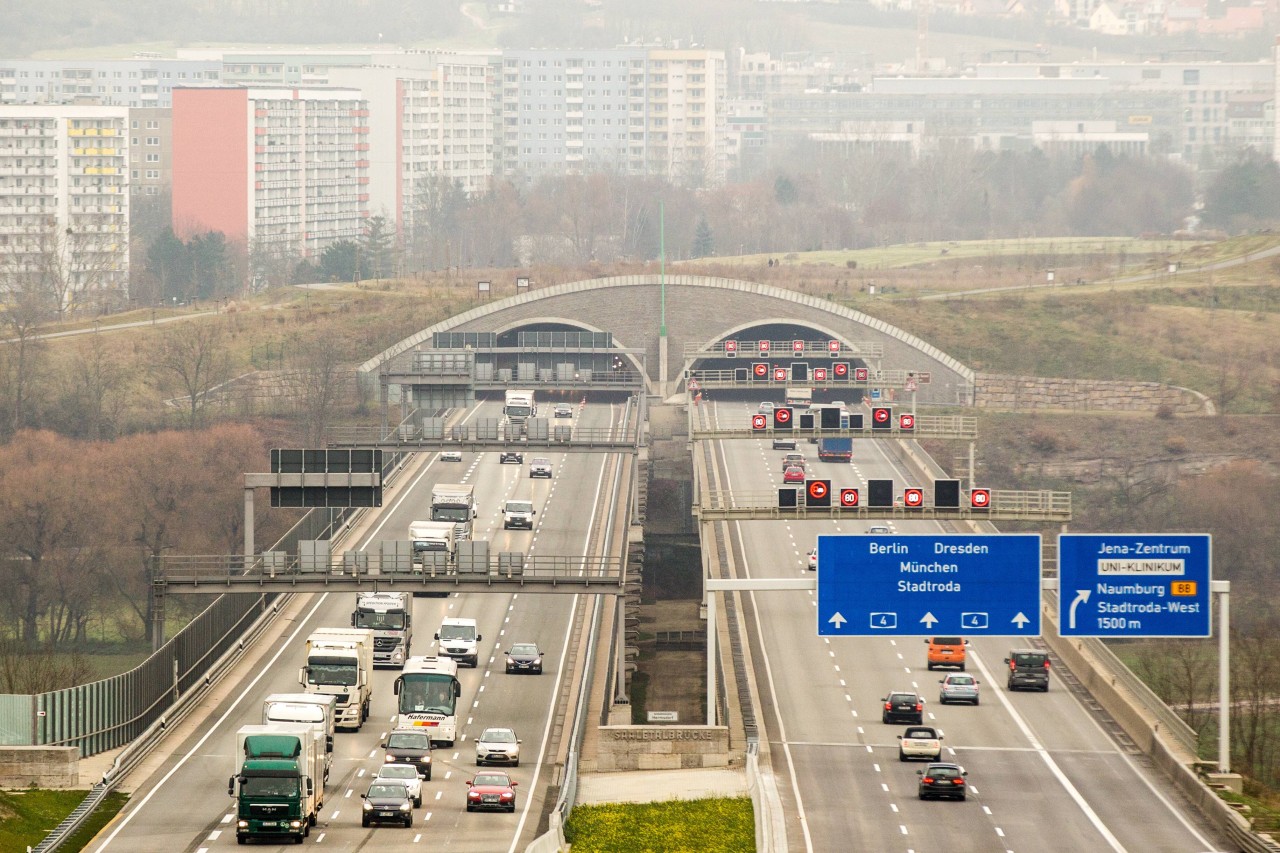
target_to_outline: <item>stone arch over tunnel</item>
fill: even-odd
[[[811,329],[845,342],[873,342],[883,347],[882,365],[887,369],[927,371],[933,376],[930,384],[920,386],[919,403],[970,405],[973,400],[974,371],[953,357],[921,339],[870,315],[815,297],[756,282],[705,276],[647,274],[583,280],[548,286],[475,308],[409,336],[360,366],[359,373],[372,380],[390,362],[410,359],[413,350],[430,345],[434,332],[457,331],[508,332],[530,324],[555,323],[595,331],[610,331],[617,346],[644,350],[643,365],[651,393],[667,394],[675,389],[686,368],[685,349],[722,340],[741,330],[770,325],[791,325]],[[667,336],[659,334],[665,317]]]

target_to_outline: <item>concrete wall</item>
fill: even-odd
[[[596,766],[591,769],[601,772],[643,770],[729,767],[729,732],[727,727],[689,726],[603,726],[598,729]]]
[[[1007,411],[1059,410],[1082,411],[1122,411],[1153,412],[1165,405],[1174,413],[1185,414],[1202,413],[1206,408],[1206,401],[1189,390],[1152,382],[1111,381],[983,374],[976,374],[974,382],[976,407]]]
[[[33,787],[44,789],[68,789],[79,787],[79,749],[75,747],[47,746],[0,746],[0,789],[22,789]]]

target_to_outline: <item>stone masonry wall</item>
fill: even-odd
[[[1185,389],[1152,382],[1109,381],[986,374],[976,374],[975,379],[975,405],[980,408],[1008,411],[1053,410],[1154,412],[1163,405],[1175,413],[1192,414],[1205,412],[1206,400]]]
[[[603,726],[598,729],[597,765],[594,770],[602,772],[663,769],[718,768],[729,766],[729,732],[727,727],[713,726]]]
[[[44,789],[69,789],[79,786],[79,749],[75,747],[45,746],[0,746],[0,789],[22,789],[33,787]]]

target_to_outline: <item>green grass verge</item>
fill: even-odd
[[[0,791],[0,851],[21,851],[37,845],[84,800],[88,792],[84,790],[43,790],[32,789],[23,791]],[[119,811],[127,800],[125,795],[117,792],[108,795],[103,804],[91,817],[85,826],[60,848],[61,853],[76,853],[86,847],[93,838]]]
[[[575,853],[726,853],[747,853],[755,850],[754,816],[751,800],[744,797],[672,801],[640,804],[607,804],[579,806],[574,809],[565,828],[565,836]]]

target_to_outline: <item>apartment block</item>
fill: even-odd
[[[369,107],[360,90],[332,87],[298,88],[179,89],[174,92],[173,121],[173,220],[175,231],[184,237],[211,230],[222,232],[229,240],[245,242],[252,249],[285,258],[315,258],[334,240],[359,238],[369,211]]]
[[[170,106],[174,87],[219,85],[221,62],[213,60],[162,59],[155,56],[114,60],[34,60],[30,59],[10,60],[0,59],[0,104],[74,103],[166,108]]]
[[[129,187],[132,196],[158,196],[170,190],[172,183],[172,112],[170,108],[131,108],[129,112]]]
[[[127,108],[121,107],[53,105],[0,106],[0,290],[34,289],[43,293],[58,311],[102,310],[127,299],[129,218]]]

